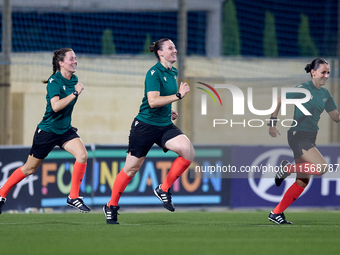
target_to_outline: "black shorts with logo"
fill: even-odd
[[[77,138],[80,136],[75,132],[77,132],[77,128],[72,127],[62,135],[56,134],[52,132],[46,132],[42,130],[37,127],[37,128],[34,135],[33,142],[29,155],[31,155],[36,158],[40,159],[44,159],[52,150],[56,145],[63,149],[62,147],[64,143],[75,138]]]
[[[316,143],[317,132],[313,132],[295,131],[288,131],[288,143],[289,145],[293,151],[294,155],[294,159],[300,158],[303,154],[302,150],[308,151],[311,147],[316,147],[315,141]]]
[[[129,142],[128,151],[134,156],[138,158],[146,156],[149,151],[154,144],[156,144],[162,148],[165,153],[169,150],[165,148],[165,143],[169,140],[179,135],[183,134],[180,129],[179,129],[173,124],[166,126],[156,126],[145,123],[135,118],[132,123],[129,138]]]

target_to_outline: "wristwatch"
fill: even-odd
[[[180,93],[176,93],[176,96],[180,99],[182,99],[182,97]]]
[[[77,98],[79,94],[77,90],[76,89],[73,93],[73,96],[74,94]]]

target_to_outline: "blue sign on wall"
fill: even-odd
[[[249,171],[232,179],[232,187],[231,206],[236,208],[241,207],[273,207],[279,203],[284,193],[295,181],[296,174],[293,174],[286,179],[280,187],[276,187],[274,181],[275,172],[271,171],[284,159],[294,163],[292,151],[289,147],[252,146],[233,146],[233,157],[232,161],[234,166],[239,169],[245,166],[250,166]],[[339,165],[340,161],[340,148],[329,146],[318,146],[319,151],[323,154],[330,167],[329,171],[321,177],[313,176],[310,182],[298,200],[291,205],[297,207],[303,206],[310,207],[339,206],[340,202],[340,169]],[[257,172],[260,168],[262,172]],[[263,172],[264,168],[267,172]]]

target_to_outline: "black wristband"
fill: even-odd
[[[73,93],[73,96],[74,94],[77,98],[79,94],[77,90],[76,89]]]
[[[180,99],[182,99],[182,97],[180,93],[176,93],[176,96]]]
[[[266,125],[272,127],[276,126],[277,122],[277,117],[271,117],[270,120],[270,122]]]

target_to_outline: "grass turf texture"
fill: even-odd
[[[276,225],[267,219],[269,212],[265,211],[247,212],[229,211],[231,212],[194,212],[130,213],[122,212],[118,219],[121,225],[107,225],[103,213],[91,213],[87,214],[75,213],[47,214],[12,214],[4,213],[0,215],[0,254],[7,255],[22,254],[26,255],[33,254],[64,254],[149,254],[173,255],[180,254],[253,254],[273,254],[277,255],[284,254],[339,254],[340,244],[339,240],[340,232],[339,211],[322,211],[290,212],[286,213],[287,220],[293,221],[294,225]]]

